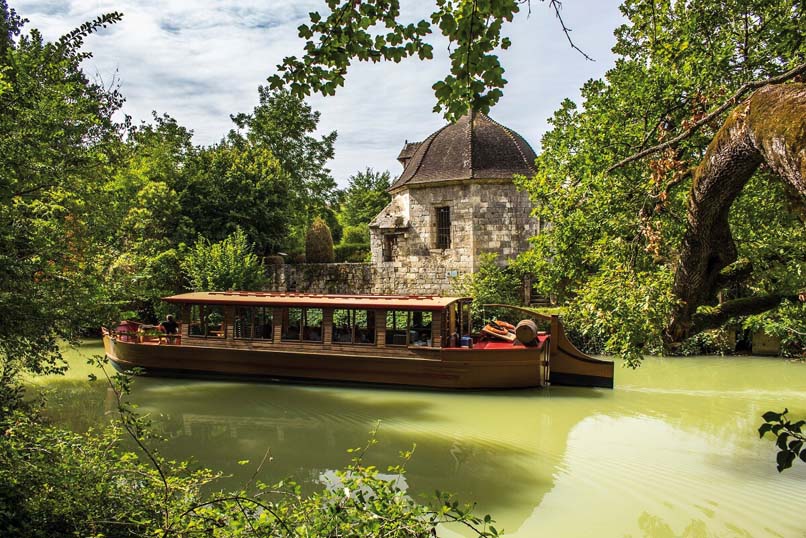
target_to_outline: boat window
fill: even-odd
[[[190,309],[189,322],[189,335],[194,336],[203,336],[204,332],[203,327],[201,322],[202,318],[202,313],[201,315],[202,307],[199,305],[191,305]]]
[[[472,333],[471,310],[471,303],[466,301],[461,303],[461,311],[460,315],[461,321],[460,325],[461,329],[460,328],[461,335],[469,335]]]
[[[286,341],[297,341],[301,340],[305,341],[318,342],[322,342],[323,314],[322,308],[287,308],[284,312],[284,316],[282,328],[282,339]]]
[[[391,310],[386,311],[386,345],[396,345],[403,346],[407,345],[407,333],[409,322],[409,311]]]
[[[333,333],[332,340],[336,343],[351,343],[353,338],[354,320],[354,311],[346,309],[334,309],[333,316]]]
[[[355,313],[355,337],[354,342],[360,344],[374,344],[375,342],[376,327],[375,320],[375,312],[371,310],[357,310]]]
[[[225,336],[223,307],[216,305],[191,305],[190,310],[189,335],[194,336],[217,338],[224,338]]]
[[[432,312],[412,312],[411,319],[411,324],[409,328],[409,344],[416,346],[432,346],[432,336],[433,316]]]
[[[234,330],[234,338],[259,339],[271,340],[273,337],[273,322],[272,307],[237,307],[235,311]]]
[[[333,315],[333,343],[375,344],[375,311],[367,310],[335,309]]]
[[[216,305],[203,305],[206,330],[206,337],[224,338],[225,334],[224,325],[224,318],[223,307]]]
[[[302,308],[288,308],[284,310],[284,316],[282,328],[282,340],[290,340],[295,341],[300,340],[301,336],[302,318]]]
[[[320,308],[308,308],[303,310],[304,327],[303,334],[303,340],[307,341],[320,342],[322,341],[323,316],[323,310]]]

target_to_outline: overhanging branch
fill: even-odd
[[[692,318],[693,323],[689,336],[699,333],[703,331],[720,327],[731,318],[759,314],[773,309],[780,305],[784,300],[799,300],[797,295],[770,294],[768,295],[758,296],[736,299],[725,302],[707,312],[697,312]]]
[[[741,98],[749,92],[770,84],[780,84],[806,72],[806,63],[802,63],[796,67],[780,75],[766,79],[748,82],[741,86],[735,93],[716,109],[695,123],[688,129],[676,137],[669,140],[661,144],[646,149],[626,158],[607,169],[607,173],[611,172],[627,164],[672,146],[684,140],[692,135],[703,125],[709,122],[730,108],[738,103]]]
[[[716,281],[715,286],[717,288],[724,288],[734,284],[740,283],[748,278],[752,274],[754,267],[752,262],[746,259],[742,259],[734,263],[722,271]]]

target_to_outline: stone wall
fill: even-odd
[[[269,281],[266,291],[326,294],[374,294],[399,295],[450,294],[452,285],[445,285],[445,278],[431,268],[423,267],[415,271],[405,269],[405,277],[401,276],[399,267],[375,267],[368,263],[335,263],[333,264],[293,264],[269,266],[267,270]]]
[[[426,188],[410,188],[395,194],[395,200],[389,205],[401,213],[399,221],[408,223],[407,227],[400,229],[383,229],[379,227],[371,229],[371,242],[374,289],[376,293],[431,294],[435,295],[451,293],[455,277],[475,272],[479,268],[481,254],[495,253],[501,265],[528,248],[528,238],[539,232],[538,222],[531,216],[532,206],[526,193],[518,191],[511,181],[492,180],[488,181],[475,180],[471,182],[436,185],[430,185]],[[436,249],[437,237],[436,207],[449,207],[451,219],[451,249]],[[396,237],[391,261],[383,261],[384,235]]]
[[[369,263],[334,263],[332,264],[290,264],[267,266],[267,272],[269,279],[267,291],[333,294],[368,294],[373,293],[373,270]]]
[[[531,216],[532,206],[527,193],[516,189],[514,185],[510,183],[503,185],[496,185],[496,188],[487,188],[483,185],[474,185],[473,197],[469,202],[473,209],[473,239],[474,243],[473,266],[474,271],[478,269],[481,254],[488,253],[496,254],[501,263],[508,259],[512,259],[529,248],[528,239],[539,232],[539,225],[537,220]]]

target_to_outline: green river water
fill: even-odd
[[[368,454],[369,462],[384,466],[398,462],[397,452],[417,445],[406,480],[414,497],[439,489],[456,493],[460,499],[476,501],[478,514],[490,513],[511,537],[806,537],[806,464],[800,462],[780,475],[775,468],[775,448],[770,439],[760,440],[756,432],[763,412],[789,407],[793,416],[806,417],[806,364],[774,358],[746,357],[697,357],[682,359],[650,358],[636,371],[616,367],[615,390],[554,387],[541,390],[461,393],[143,377],[135,381],[132,398],[169,440],[160,449],[169,457],[192,458],[199,463],[232,475],[221,487],[233,486],[248,479],[268,448],[273,458],[259,477],[269,483],[288,477],[314,486],[323,474],[349,463],[348,448],[363,445],[379,420],[378,443]],[[103,352],[100,343],[92,342],[68,354],[72,368],[66,377],[37,378],[33,384],[49,391],[53,419],[80,430],[108,419],[113,410],[111,394],[102,382],[87,383],[89,368],[82,357]],[[244,467],[235,463],[245,458],[253,463]]]

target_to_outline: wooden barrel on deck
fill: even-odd
[[[518,340],[526,346],[532,346],[537,345],[536,337],[537,339],[538,329],[536,324],[533,320],[525,319],[518,323],[515,330],[515,334]]]

